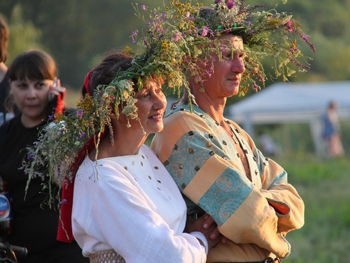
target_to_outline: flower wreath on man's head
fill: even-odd
[[[218,40],[218,36],[229,33],[243,37],[246,70],[243,76],[243,82],[249,84],[254,91],[260,90],[264,85],[267,78],[260,60],[265,57],[273,57],[273,75],[268,77],[273,79],[281,76],[284,82],[297,71],[305,71],[309,69],[308,58],[304,57],[299,48],[299,40],[305,42],[316,53],[314,45],[309,41],[308,36],[304,34],[299,23],[293,19],[291,14],[284,12],[279,13],[275,10],[263,10],[264,5],[245,6],[245,0],[215,0],[211,7],[206,7],[201,3],[189,0],[184,2],[177,0],[171,0],[170,5],[150,10],[144,5],[134,5],[138,17],[145,21],[147,28],[147,33],[135,31],[132,35],[133,42],[145,47],[153,43],[159,42],[157,54],[159,59],[178,70],[172,74],[189,75],[193,76],[197,82],[201,83],[213,73],[213,63],[215,59],[213,53],[221,60],[222,53],[229,48],[233,51],[232,45]],[[240,95],[245,95],[248,91],[247,87],[241,87]],[[187,87],[188,83],[182,80],[185,78],[178,75],[175,77],[183,81],[183,85]],[[147,10],[150,20],[145,19]]]

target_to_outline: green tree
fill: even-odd
[[[9,65],[15,56],[19,53],[26,50],[31,49],[45,49],[41,43],[42,33],[40,29],[36,28],[32,22],[24,20],[23,15],[23,10],[20,4],[17,4],[13,9],[8,24],[10,32],[10,36],[8,49],[9,57],[6,63]]]

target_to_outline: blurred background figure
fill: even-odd
[[[258,139],[260,146],[261,151],[262,151],[265,156],[270,157],[274,156],[278,154],[278,150],[273,140],[270,136],[266,134],[262,131],[259,131],[258,135]]]
[[[326,144],[327,149],[326,155],[330,157],[335,157],[344,155],[344,152],[343,147],[341,141],[341,131],[338,118],[336,111],[338,107],[337,103],[335,101],[331,101],[328,106],[327,110],[322,116],[323,130],[322,135],[324,140]]]
[[[25,171],[21,169],[23,160],[30,158],[27,153],[27,147],[37,141],[39,132],[55,114],[62,113],[64,106],[64,97],[66,89],[60,86],[60,82],[57,78],[57,70],[55,62],[51,56],[41,50],[30,50],[21,53],[15,57],[8,69],[8,75],[10,86],[9,98],[5,101],[11,105],[16,105],[20,111],[19,115],[4,123],[0,128],[0,176],[6,183],[11,202],[12,218],[12,223],[7,236],[1,238],[13,245],[25,247],[28,249],[28,255],[17,262],[22,263],[63,263],[76,263],[89,262],[82,256],[82,252],[76,242],[70,243],[64,243],[56,240],[59,217],[59,211],[49,207],[47,203],[48,189],[43,189],[42,185],[48,180],[34,175],[29,184]],[[52,189],[56,189],[55,183],[48,184]],[[47,167],[48,163],[42,163],[43,167]]]
[[[8,69],[5,63],[7,59],[8,54],[7,53],[7,48],[9,39],[9,35],[10,33],[7,25],[3,18],[0,15],[0,125],[5,122],[5,120],[9,119],[13,116],[11,113],[7,113],[7,111],[5,108],[5,98],[7,97],[9,90],[9,82],[7,72]]]

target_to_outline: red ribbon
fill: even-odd
[[[60,207],[60,215],[57,236],[57,240],[64,242],[70,243],[74,238],[72,231],[72,222],[71,224],[73,201],[74,185],[74,181],[76,173],[79,167],[85,158],[88,153],[92,150],[95,145],[94,141],[98,135],[95,135],[88,140],[79,152],[71,168],[72,174],[72,178],[67,178],[62,186],[62,201]],[[90,89],[90,83],[91,75],[94,71],[89,71],[84,80],[84,86],[89,95],[92,95]],[[104,134],[104,131],[101,135],[101,138]]]

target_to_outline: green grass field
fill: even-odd
[[[290,232],[287,237],[292,246],[292,254],[286,259],[282,261],[285,263],[302,263],[306,262],[319,263],[350,263],[350,160],[349,156],[339,159],[318,159],[306,156],[298,157],[294,157],[277,160],[285,169],[288,173],[289,182],[295,186],[303,199],[305,203],[305,224],[303,228],[299,230]]]

